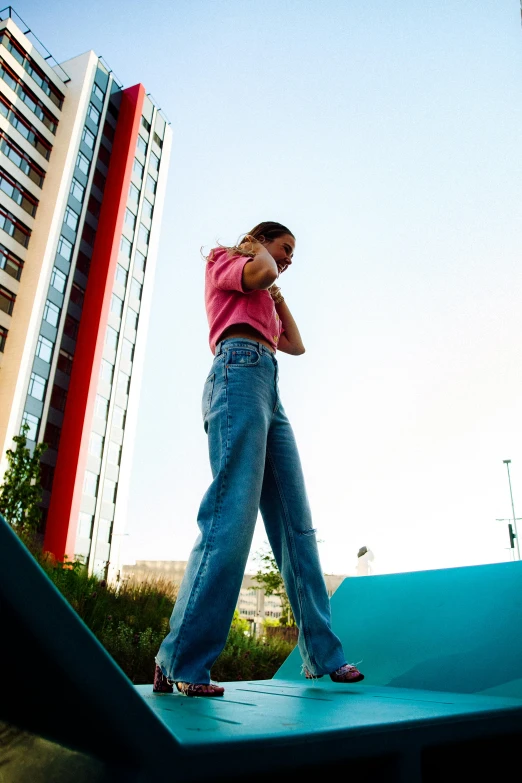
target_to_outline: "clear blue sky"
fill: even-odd
[[[522,35],[519,0],[394,0],[173,0],[71,2],[23,0],[13,6],[60,62],[91,48],[105,59],[126,87],[142,81],[170,118],[174,136],[137,437],[125,559],[186,559],[197,533],[196,513],[211,476],[200,415],[201,389],[211,362],[203,300],[204,263],[198,249],[229,242],[261,220],[280,220],[298,237],[294,265],[281,279],[281,287],[301,329],[307,352],[302,358],[280,355],[281,393],[300,447],[325,573],[354,573],[359,546],[373,550],[375,573],[466,565],[510,559],[506,524],[495,521],[512,515],[505,459],[510,459],[515,512],[522,517],[522,351],[521,263]],[[252,551],[264,545],[264,531],[260,520]]]

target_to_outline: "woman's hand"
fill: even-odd
[[[246,235],[244,241],[237,247],[246,254],[254,256],[264,249],[264,246],[256,239],[250,235]]]

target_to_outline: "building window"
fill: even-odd
[[[150,121],[149,123],[143,115],[141,118],[141,124],[149,133],[151,129],[151,126]]]
[[[54,477],[55,468],[49,464],[45,463],[40,463],[40,482],[43,489],[50,492],[52,490],[52,486]]]
[[[45,126],[51,133],[55,134],[58,122],[56,118],[30,89],[26,85],[22,79],[10,69],[6,63],[0,57],[0,77],[16,94],[27,106],[30,110]]]
[[[103,103],[104,99],[104,93],[98,84],[94,83],[92,92],[95,96],[99,100]]]
[[[51,81],[40,69],[32,59],[12,36],[8,31],[4,30],[0,38],[0,42],[12,53],[16,60],[20,63],[35,82],[52,101],[58,108],[62,107],[64,96],[57,89]]]
[[[90,539],[92,535],[93,522],[94,516],[85,512],[80,512],[78,520],[78,537]]]
[[[115,119],[117,119],[119,114],[119,109],[112,100],[112,95],[109,101],[107,109],[108,113]]]
[[[142,290],[143,286],[133,277],[131,281],[131,296],[140,301],[142,294]]]
[[[136,223],[136,216],[127,208],[126,207],[125,214],[125,224],[127,225],[134,231]]]
[[[96,497],[97,493],[99,476],[91,471],[86,470],[84,479],[83,492],[84,494],[92,497]]]
[[[96,432],[91,432],[88,449],[90,454],[96,457],[101,458],[103,452],[103,448],[104,438]]]
[[[68,313],[65,318],[64,327],[64,334],[71,338],[71,339],[76,340],[78,335],[79,325],[79,321]]]
[[[50,363],[52,355],[53,349],[53,343],[42,335],[39,335],[37,343],[36,352],[36,356],[45,362]]]
[[[77,168],[85,174],[87,175],[89,171],[90,166],[90,162],[88,158],[80,151],[78,154],[76,164]]]
[[[95,143],[95,135],[85,126],[82,133],[82,140],[90,149],[94,149]]]
[[[72,254],[73,246],[71,242],[64,237],[60,236],[57,247],[57,251],[65,260],[70,261]]]
[[[158,146],[161,149],[163,145],[163,141],[156,132],[154,132],[153,139],[154,141]]]
[[[90,102],[87,111],[87,115],[92,121],[97,127],[100,120],[101,112],[96,108],[92,102]]]
[[[140,223],[139,232],[139,238],[144,244],[148,245],[149,242],[150,232],[144,225],[145,224]]]
[[[97,541],[103,543],[108,543],[110,539],[110,536],[112,528],[112,521],[104,518],[100,518],[99,521],[97,535]]]
[[[60,349],[57,362],[57,368],[66,375],[70,375],[72,370],[73,355],[62,349]]]
[[[105,164],[108,169],[110,162],[111,154],[105,145],[101,144],[98,153],[98,160]]]
[[[130,184],[129,195],[129,200],[134,203],[137,204],[139,201],[140,194],[140,190],[132,183]]]
[[[0,327],[0,352],[4,352],[6,342],[8,334],[8,330],[3,327]]]
[[[51,394],[50,405],[57,410],[63,412],[65,408],[67,396],[67,391],[58,385],[54,384]]]
[[[106,178],[98,168],[95,171],[93,178],[93,183],[103,194],[106,182]]]
[[[45,430],[44,438],[44,442],[51,448],[57,450],[59,446],[60,439],[61,433],[61,428],[50,422],[47,422]]]
[[[122,343],[122,356],[129,361],[132,362],[134,353],[134,345],[127,338],[123,338]]]
[[[38,200],[31,195],[13,178],[7,173],[4,169],[0,168],[0,189],[10,197],[17,205],[22,207],[31,216],[35,215],[38,204]]]
[[[39,151],[46,160],[49,160],[52,147],[40,134],[35,127],[28,122],[3,96],[0,96],[0,112],[21,135],[33,146]]]
[[[110,440],[108,449],[107,460],[110,464],[116,465],[120,465],[121,453],[121,446],[113,441]]]
[[[24,173],[38,186],[42,187],[45,176],[45,172],[27,155],[24,150],[20,147],[8,136],[4,132],[0,131],[0,150]]]
[[[0,269],[2,269],[8,274],[15,279],[20,280],[21,275],[24,263],[19,257],[14,254],[0,243]]]
[[[79,251],[78,254],[76,264],[76,269],[80,271],[83,275],[87,277],[89,272],[90,266],[90,259],[83,251]]]
[[[126,285],[128,274],[124,267],[117,263],[116,273],[115,278],[124,288]]]
[[[114,127],[109,123],[111,122],[106,121],[104,125],[103,131],[103,135],[112,143],[114,140],[115,135],[115,131]]]
[[[44,308],[43,319],[48,323],[54,327],[56,327],[58,323],[60,312],[59,308],[53,303],[47,300]]]
[[[38,400],[43,400],[45,393],[46,380],[41,376],[33,372],[32,371],[30,378],[28,390],[28,394]]]
[[[78,224],[79,219],[79,215],[69,206],[67,206],[65,211],[64,222],[70,228],[74,231],[76,231]]]
[[[76,198],[80,202],[82,202],[84,195],[85,191],[85,187],[75,178],[73,178],[70,190],[70,194]]]
[[[131,242],[125,237],[123,235],[120,242],[120,250],[123,255],[128,258],[130,258],[132,246]]]
[[[119,406],[115,405],[113,410],[112,421],[113,426],[123,429],[125,422],[125,410]]]
[[[96,232],[94,228],[87,223],[84,223],[82,234],[82,239],[88,244],[92,247],[94,244],[96,236]]]
[[[105,344],[111,348],[116,350],[118,342],[118,332],[112,327],[108,325],[107,328],[105,340]]]
[[[77,284],[73,282],[71,289],[70,295],[70,299],[73,303],[79,307],[82,307],[83,305],[85,290]]]
[[[4,287],[0,285],[0,311],[2,311],[9,315],[12,314],[16,297],[13,293]]]
[[[26,424],[30,427],[25,434],[27,439],[32,441],[36,441],[37,437],[38,427],[39,423],[39,419],[34,415],[24,411],[22,418],[22,425],[20,434],[23,434],[23,425]]]
[[[152,171],[159,171],[160,162],[159,158],[155,153],[151,152],[149,165]]]
[[[111,306],[110,308],[112,313],[114,313],[117,317],[121,317],[123,309],[123,300],[119,297],[113,293],[111,299]]]
[[[0,229],[2,229],[10,236],[18,242],[24,247],[28,246],[31,233],[30,229],[27,226],[17,219],[15,215],[0,207]]]
[[[135,271],[144,272],[146,263],[146,256],[140,251],[136,250],[135,255],[134,267]]]
[[[114,366],[111,363],[104,359],[102,359],[100,370],[100,378],[108,382],[108,383],[112,383],[114,370]]]
[[[67,279],[65,274],[55,266],[52,271],[50,283],[51,286],[56,289],[59,293],[63,293],[65,289]]]
[[[105,421],[107,420],[108,414],[109,401],[100,395],[98,393],[96,396],[94,414]]]
[[[135,331],[137,330],[138,318],[138,313],[133,310],[132,308],[128,308],[126,316],[126,327],[127,327]]]
[[[116,492],[116,482],[112,480],[106,478],[104,481],[102,501],[114,504],[115,500]]]
[[[140,135],[138,135],[137,145],[137,149],[141,151],[144,155],[146,155],[147,149],[147,143],[145,139]]]
[[[155,179],[149,174],[147,174],[146,183],[146,189],[152,193],[153,194],[155,194],[157,189],[157,183]]]
[[[122,371],[118,372],[117,389],[118,392],[127,396],[129,392],[130,382],[130,376]]]
[[[99,200],[95,198],[95,196],[91,194],[88,203],[88,211],[96,218],[98,218],[100,213],[101,208],[101,204]]]
[[[147,219],[151,220],[152,219],[153,209],[153,205],[146,199],[144,199],[142,207],[142,215],[144,215]]]
[[[135,158],[134,160],[133,167],[133,172],[138,175],[138,176],[142,180],[144,171],[144,167],[139,160]]]

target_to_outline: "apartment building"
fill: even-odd
[[[90,51],[59,64],[10,7],[0,14],[0,480],[7,467],[6,453],[25,424],[29,446],[44,441],[48,447],[42,458],[42,536],[45,549],[58,557],[82,558],[92,573],[111,578],[119,571],[141,378],[172,137],[169,121],[142,84],[124,87],[101,57]]]

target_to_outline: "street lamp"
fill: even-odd
[[[517,559],[520,560],[520,552],[519,543],[514,506],[512,491],[509,466],[512,460],[502,460],[507,467],[508,479],[510,492],[511,502],[513,514],[513,527],[517,552]]]
[[[508,528],[510,543],[510,548],[512,552],[512,557],[514,561],[516,558],[514,552],[515,543],[516,536],[513,530],[512,517],[508,518],[496,518],[496,521],[508,522]],[[517,518],[516,521],[522,521],[522,518]]]

